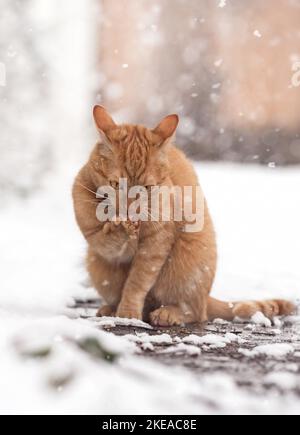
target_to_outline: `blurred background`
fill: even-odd
[[[120,122],[144,123],[152,127],[166,114],[176,112],[182,117],[178,135],[178,144],[195,160],[232,161],[270,165],[270,166],[300,164],[300,0],[163,0],[8,0],[0,0],[0,187],[2,194],[13,192],[24,196],[41,184],[45,175],[53,170],[79,164],[91,148],[95,137],[91,113],[92,105],[96,102],[106,106]]]

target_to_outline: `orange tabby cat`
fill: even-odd
[[[129,186],[137,185],[146,186],[198,186],[197,177],[190,161],[171,143],[179,121],[178,115],[167,116],[153,131],[142,126],[128,125],[118,126],[104,108],[96,106],[94,110],[94,118],[102,139],[95,147],[88,162],[79,173],[74,184],[73,194],[76,217],[80,228],[88,243],[87,267],[93,284],[107,305],[99,309],[98,315],[149,320],[154,325],[165,326],[196,322],[201,322],[218,318],[232,320],[236,317],[249,318],[260,310],[269,318],[279,315],[289,314],[295,309],[292,304],[283,300],[275,300],[262,302],[228,303],[215,300],[209,296],[215,277],[217,258],[215,231],[206,203],[204,209],[204,226],[201,232],[183,232],[183,222],[170,221],[150,222],[133,222],[129,221],[101,222],[96,218],[96,209],[100,200],[95,196],[99,186],[112,185],[117,191],[119,178],[126,178]]]

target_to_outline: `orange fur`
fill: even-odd
[[[172,138],[178,123],[178,118],[175,114],[167,117],[153,131],[142,126],[127,125],[117,126],[103,107],[97,106],[94,110],[94,117],[103,140],[95,146],[88,162],[79,173],[74,183],[73,194],[75,212],[78,224],[89,245],[87,260],[87,267],[94,286],[108,305],[100,309],[98,315],[116,315],[122,317],[149,320],[155,325],[165,326],[211,320],[218,317],[230,320],[237,316],[243,318],[250,317],[257,311],[261,311],[270,318],[278,314],[287,314],[294,310],[293,305],[283,301],[275,301],[228,304],[208,297],[214,281],[217,262],[217,253],[215,232],[206,201],[204,213],[204,226],[201,232],[189,233],[182,231],[183,222],[143,222],[139,223],[123,222],[102,223],[97,220],[96,215],[97,200],[95,194],[98,187],[109,184],[113,185],[121,178],[127,178],[129,185],[198,186],[198,179],[191,163],[182,152],[172,145]]]

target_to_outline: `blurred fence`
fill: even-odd
[[[294,0],[226,0],[163,0],[159,1],[139,0],[103,0],[103,24],[99,30],[101,77],[99,84],[100,100],[115,111],[120,118],[152,124],[160,117],[169,112],[178,112],[182,118],[178,141],[194,158],[283,164],[300,163],[300,87],[296,86],[294,66],[300,59],[300,0]]]

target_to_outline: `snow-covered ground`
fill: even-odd
[[[293,396],[283,398],[271,395],[262,401],[240,390],[229,376],[218,374],[197,377],[182,367],[172,369],[134,355],[138,348],[132,337],[118,338],[96,328],[94,322],[81,319],[69,319],[66,305],[70,305],[74,296],[85,296],[93,291],[85,286],[86,276],[83,263],[85,244],[74,222],[70,192],[73,171],[69,168],[68,175],[51,178],[32,198],[7,205],[0,210],[0,353],[0,412],[39,413],[89,412],[94,413],[209,413],[213,411],[209,404],[214,402],[217,413],[299,413],[300,405]],[[276,297],[296,299],[300,294],[300,204],[299,197],[300,169],[281,169],[213,164],[198,164],[198,171],[216,223],[220,255],[219,268],[213,295],[227,300]],[[120,356],[112,364],[99,356],[103,350]],[[195,346],[189,348],[187,343],[180,343],[183,351],[196,352]],[[91,356],[90,345],[96,348],[96,356]]]

